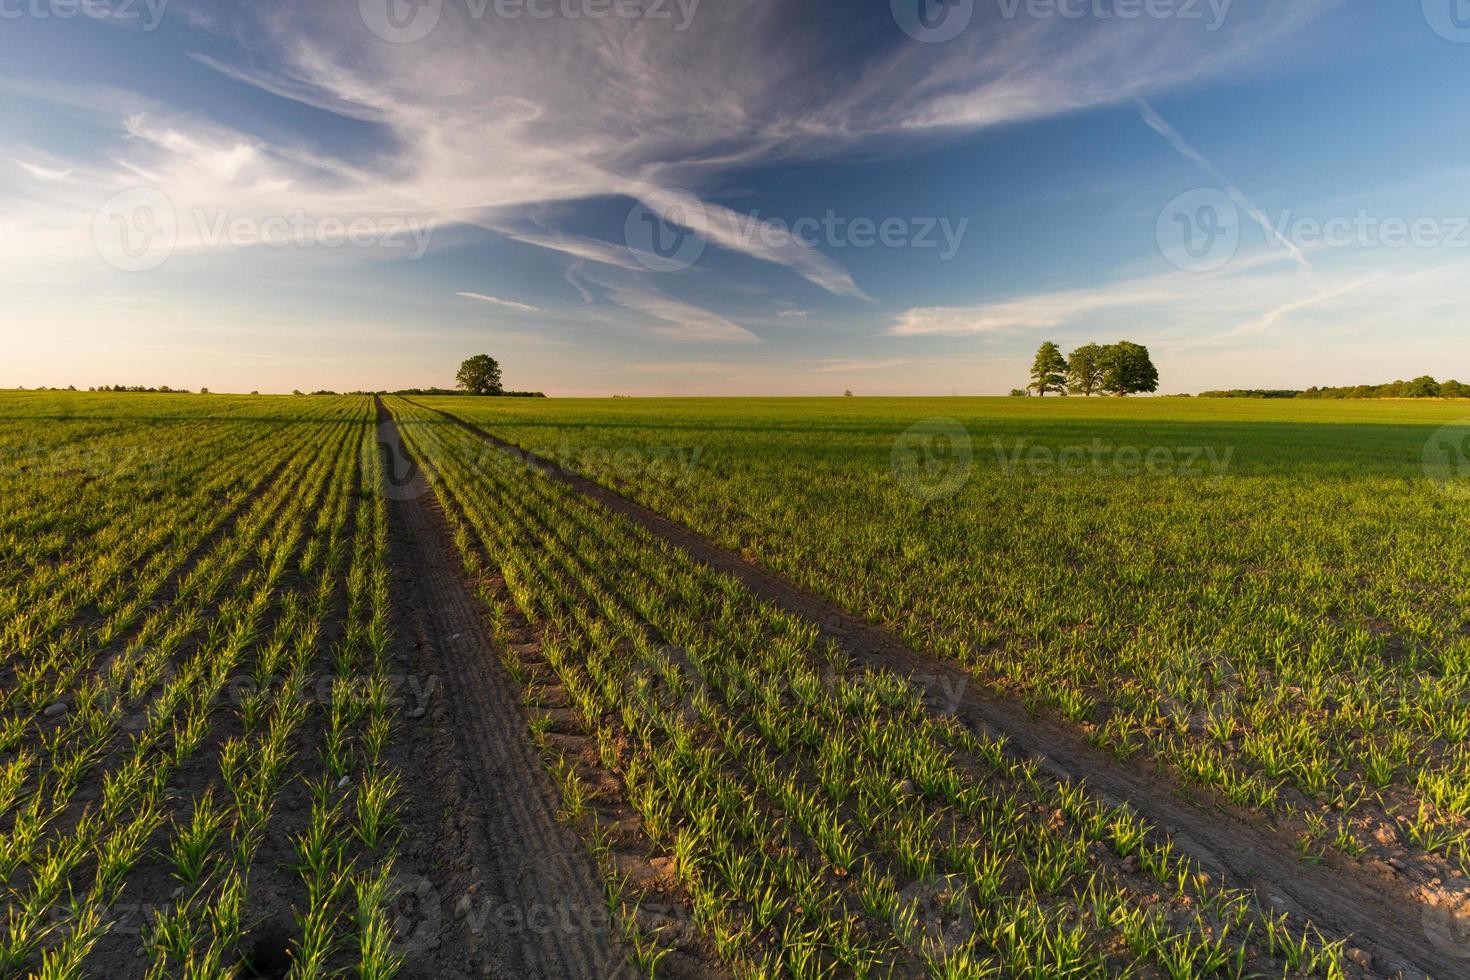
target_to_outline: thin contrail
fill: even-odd
[[[1183,156],[1198,166],[1216,180],[1235,203],[1255,220],[1265,232],[1287,250],[1294,259],[1305,268],[1311,269],[1311,264],[1297,246],[1278,231],[1265,213],[1246,197],[1240,189],[1220,172],[1212,163],[1192,146],[1141,97],[1137,102],[1144,121],[1171,144]]]

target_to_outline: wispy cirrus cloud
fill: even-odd
[[[1381,255],[1359,254],[1304,270],[1278,253],[1240,260],[1221,270],[1206,274],[1178,271],[1158,275],[1124,278],[1091,288],[1040,292],[972,306],[914,308],[899,314],[887,332],[896,337],[980,337],[1011,333],[1088,334],[1097,341],[1111,340],[1113,331],[1157,339],[1175,352],[1248,339],[1272,329],[1302,323],[1306,314],[1315,328],[1329,322],[1356,329],[1405,319],[1459,302],[1454,285],[1463,274],[1459,262],[1447,259],[1426,266],[1404,261],[1386,267]]]
[[[654,320],[647,327],[648,333],[673,339],[749,343],[756,342],[760,339],[747,329],[713,312],[645,287],[628,285],[610,288],[607,295],[611,301],[624,308],[644,314]]]
[[[10,210],[31,246],[59,216],[85,225],[101,191],[143,182],[161,189],[182,208],[210,207],[258,217],[299,211],[338,215],[418,214],[445,223],[486,224],[485,216],[556,202],[619,195],[656,201],[679,186],[712,201],[732,170],[757,164],[895,151],[915,140],[1109,104],[1231,71],[1262,57],[1333,4],[1333,0],[1299,0],[1288,7],[1236,4],[1226,25],[1213,34],[1190,22],[1098,20],[1083,32],[1067,21],[979,16],[966,34],[944,45],[914,45],[892,27],[842,13],[823,15],[775,0],[703,4],[684,32],[656,23],[587,18],[555,22],[473,15],[477,5],[445,4],[438,29],[414,44],[386,44],[365,28],[356,3],[291,4],[266,1],[243,8],[217,0],[197,0],[189,19],[240,40],[236,53],[194,54],[196,61],[241,84],[373,127],[379,137],[373,153],[348,155],[304,132],[286,136],[278,127],[233,128],[152,100],[135,100],[115,121],[117,160],[59,161],[44,171],[72,170],[90,193]],[[817,249],[741,232],[754,219],[722,204],[708,204],[712,245],[782,267],[836,296],[862,300],[866,293],[843,266]],[[524,243],[634,272],[624,243],[521,229],[507,234]],[[53,237],[54,256],[91,257],[85,235]],[[32,96],[88,102],[87,92],[46,92],[42,86]],[[114,91],[91,103],[119,110],[129,97]],[[22,204],[43,196],[32,187]]]

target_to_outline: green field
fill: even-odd
[[[903,635],[913,646],[969,665],[986,681],[1066,717],[1122,756],[1143,751],[1239,805],[1299,817],[1303,848],[1367,852],[1385,829],[1463,866],[1470,829],[1470,564],[1470,403],[1069,399],[555,401],[539,404],[447,399],[425,401],[578,469]]]
[[[7,394],[0,401],[0,489],[7,503],[0,532],[4,673],[0,721],[0,875],[8,885],[0,975],[219,976],[251,964],[251,937],[267,912],[298,923],[290,948],[303,976],[350,968],[367,977],[394,968],[386,889],[395,845],[383,833],[398,782],[380,763],[390,724],[386,692],[386,529],[369,400]],[[282,817],[286,799],[300,812]]]
[[[484,708],[450,684],[436,713],[406,710],[396,687],[455,649],[503,679],[513,698],[488,702],[539,762],[531,773],[492,773],[520,808],[535,808],[542,783],[573,846],[556,860],[582,864],[601,890],[599,935],[635,975],[772,977],[1389,976],[1383,962],[1240,875],[1223,875],[1178,848],[1171,828],[1017,753],[1005,734],[971,728],[906,677],[831,643],[820,624],[781,608],[560,479],[555,467],[589,476],[897,636],[921,656],[969,670],[975,698],[1009,698],[1214,812],[1281,834],[1293,862],[1351,877],[1386,867],[1409,920],[1438,907],[1422,947],[1445,956],[1470,862],[1470,404],[1077,399],[561,400],[4,393],[0,403],[0,868],[6,888],[0,976],[425,976],[486,954],[484,910],[524,904],[482,867],[457,872],[435,847],[501,806],[493,794],[442,804],[433,754],[476,765],[456,730]],[[464,654],[462,619],[445,618],[407,554],[446,554],[490,641]],[[428,944],[404,904],[405,881],[427,882],[439,912]],[[486,432],[553,463],[548,473],[494,447]],[[562,938],[507,931],[500,943],[555,946]]]

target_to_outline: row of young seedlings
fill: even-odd
[[[1213,887],[1129,812],[1100,807],[1080,787],[1056,783],[1008,757],[1001,744],[930,710],[908,683],[886,672],[862,670],[836,649],[822,648],[812,627],[761,605],[734,580],[718,576],[529,470],[484,456],[484,442],[397,401],[407,436],[461,525],[460,542],[498,565],[524,613],[544,629],[544,653],[651,841],[671,854],[699,927],[738,974],[751,976],[926,975],[943,977],[1140,974],[1159,968],[1173,976],[1246,973],[1273,957],[1281,969],[1336,974],[1338,951],[1258,911],[1240,895]],[[589,793],[572,771],[563,782],[570,811],[590,808]],[[1127,874],[1130,858],[1145,874]]]
[[[312,804],[308,829],[294,841],[298,869],[305,884],[305,902],[296,915],[301,937],[293,962],[292,977],[313,978],[338,975],[333,964],[346,960],[353,975],[368,980],[385,980],[397,974],[404,964],[389,909],[394,900],[393,845],[402,780],[383,759],[392,731],[387,514],[377,442],[365,437],[359,454],[358,491],[363,501],[356,510],[354,558],[347,580],[346,631],[335,649],[328,714],[319,752],[320,771],[311,785]]]
[[[1000,485],[976,472],[961,497],[928,502],[916,499],[890,469],[890,435],[873,463],[856,454],[838,459],[803,445],[808,473],[794,486],[787,454],[752,449],[736,435],[684,434],[702,454],[699,473],[648,465],[624,468],[615,453],[590,451],[607,429],[520,429],[501,412],[455,407],[507,437],[561,442],[595,478],[738,547],[749,545],[780,570],[902,634],[910,644],[972,668],[987,683],[1002,684],[1036,708],[1050,708],[1087,729],[1095,743],[1125,757],[1144,751],[1190,782],[1211,788],[1236,806],[1275,813],[1304,824],[1303,849],[1313,854],[1330,845],[1354,856],[1382,848],[1383,818],[1404,844],[1441,854],[1470,872],[1470,621],[1452,600],[1470,581],[1442,548],[1400,547],[1389,581],[1366,590],[1341,524],[1263,519],[1254,490],[1226,495],[1192,480],[1056,484],[1030,494],[1010,478]],[[1397,488],[1384,499],[1425,502],[1374,517],[1413,541],[1434,542],[1444,514],[1432,488]],[[1036,553],[1036,527],[1067,543],[1066,560],[1028,562],[1026,575],[976,559],[979,553]],[[1288,486],[1303,514],[1330,513],[1321,482]],[[1294,556],[1302,568],[1288,582],[1259,568],[1261,549]],[[1360,513],[1372,493],[1345,484],[1337,499],[1343,509]],[[667,430],[622,428],[618,440],[667,439]],[[1232,509],[1250,536],[1214,533]],[[1005,502],[1002,508],[971,507],[977,497]],[[1139,527],[1157,527],[1171,538],[1138,535]],[[1278,508],[1283,482],[1271,481]],[[1199,512],[1210,520],[1178,519]]]
[[[349,534],[356,495],[354,472],[364,427],[358,423],[334,450],[331,474],[319,491],[320,501],[302,520],[306,539],[297,563],[306,588],[284,595],[272,639],[258,652],[235,712],[239,730],[224,741],[218,755],[220,798],[210,792],[196,798],[188,819],[176,821],[169,850],[175,873],[189,890],[181,900],[160,912],[145,938],[150,977],[216,976],[234,966],[249,928],[250,875],[276,815],[277,800],[291,775],[296,752],[292,742],[309,722],[312,704],[310,697],[324,641],[322,635],[333,617],[351,541]],[[308,784],[313,796],[336,789]],[[293,972],[302,966],[298,954],[292,959]],[[292,953],[301,953],[299,938]]]
[[[1082,663],[1042,665],[1031,659],[1001,662],[952,650],[954,658],[998,675],[1017,690],[1025,691],[1033,707],[1052,706],[1072,721],[1090,726],[1092,742],[1126,759],[1142,751],[1172,767],[1185,781],[1214,789],[1235,806],[1300,817],[1306,826],[1300,846],[1312,856],[1331,846],[1356,858],[1365,854],[1377,822],[1361,820],[1364,805],[1388,815],[1409,845],[1444,855],[1468,871],[1470,863],[1470,673],[1443,674],[1429,664],[1347,671],[1316,646],[1306,651],[1267,650],[1224,657],[1218,649],[1251,650],[1251,645],[1217,637],[1213,647],[1196,644],[1188,656],[1158,652],[1119,658],[1120,681],[1108,691],[1112,709],[1100,726],[1090,724],[1099,700],[1086,693],[1088,668]],[[1160,649],[1190,645],[1159,629]]]
[[[194,437],[195,451],[183,455],[177,479],[168,481],[169,493],[139,506],[115,524],[118,540],[112,550],[104,550],[95,542],[73,544],[88,565],[106,571],[94,577],[74,575],[75,589],[47,592],[8,623],[13,683],[0,692],[0,715],[9,727],[63,698],[82,671],[90,668],[96,652],[127,637],[170,582],[184,588],[190,557],[227,530],[239,507],[278,476],[287,464],[308,446],[308,429],[295,430],[278,443],[268,439],[249,441],[241,448],[239,430],[219,425],[215,431]],[[81,608],[90,607],[101,622],[78,625],[71,622]]]
[[[140,440],[152,440],[152,433],[136,420],[73,420],[58,426],[49,419],[37,418],[28,423],[13,418],[0,438],[0,482],[6,493],[7,511],[0,519],[0,554],[7,556],[0,573],[0,641],[13,642],[27,619],[54,603],[60,603],[84,587],[121,568],[113,550],[128,546],[120,525],[132,524],[132,514],[143,505],[158,475],[155,468],[129,465],[127,457],[141,454]],[[220,437],[222,427],[200,418],[180,425],[177,432],[188,443]],[[195,473],[208,466],[209,459],[186,450],[177,458],[180,471]],[[94,467],[87,463],[118,459],[122,465]]]
[[[201,419],[169,434],[167,471],[125,469],[90,480],[73,476],[33,479],[22,468],[3,472],[13,521],[21,531],[35,535],[44,527],[66,532],[57,550],[68,558],[52,561],[15,561],[16,588],[0,590],[0,644],[18,654],[16,666],[33,664],[42,641],[51,640],[84,608],[90,605],[117,630],[128,626],[127,618],[146,605],[147,597],[230,514],[229,502],[244,499],[271,475],[307,436],[305,428],[286,428],[279,440],[247,438],[248,424]],[[159,440],[159,434],[134,420],[113,438],[122,444]],[[99,643],[111,642],[108,626],[92,632]],[[81,641],[74,627],[62,645]],[[107,454],[106,442],[96,451]],[[27,491],[35,498],[23,503]]]
[[[237,571],[252,558],[265,558],[280,540],[270,534],[297,491],[295,480],[321,467],[326,449],[320,445],[298,455],[284,478],[235,529],[235,536],[221,541],[181,585],[174,598],[147,620],[122,653],[99,668],[85,651],[77,651],[74,671],[80,678],[70,690],[71,703],[59,722],[33,716],[5,725],[0,749],[17,753],[0,770],[0,880],[9,881],[45,845],[48,829],[62,821],[87,778],[120,748],[117,741],[168,721],[157,716],[188,682],[177,667],[201,632],[216,647],[232,636],[241,613],[254,600]],[[235,593],[219,603],[219,595],[234,581]],[[345,424],[335,429],[339,437],[347,433]]]
[[[40,977],[75,976],[95,942],[109,926],[108,911],[118,900],[132,871],[170,812],[169,782],[208,739],[225,685],[257,644],[258,632],[279,605],[278,627],[264,653],[286,649],[288,632],[299,620],[299,600],[282,594],[314,509],[330,486],[353,427],[339,424],[322,433],[320,450],[288,494],[282,510],[270,510],[268,523],[237,529],[249,543],[241,558],[252,557],[258,564],[232,584],[214,612],[203,639],[175,650],[155,697],[145,706],[91,687],[78,700],[77,715],[93,748],[90,753],[63,755],[53,763],[54,790],[69,797],[84,772],[110,754],[119,761],[102,775],[99,800],[84,806],[74,825],[39,847],[39,831],[59,815],[55,812],[22,812],[1,846],[23,843],[17,830],[24,825],[35,860],[24,862],[28,875],[12,889],[0,962],[0,973],[17,970],[40,952]],[[137,728],[108,753],[105,749],[128,709],[141,709]],[[222,582],[200,595],[206,602],[226,586]],[[163,671],[164,664],[154,662],[140,669]],[[82,766],[67,762],[82,757]]]
[[[1074,571],[1020,580],[999,575],[972,590],[974,606],[950,589],[853,602],[904,628],[912,641],[971,666],[1089,729],[1093,741],[1125,758],[1143,750],[1193,784],[1209,787],[1237,806],[1279,814],[1305,825],[1300,846],[1311,856],[1330,846],[1355,857],[1382,846],[1383,832],[1470,869],[1470,643],[1465,640],[1466,618],[1395,587],[1406,580],[1443,579],[1430,594],[1451,595],[1463,590],[1466,577],[1414,548],[1404,552],[1387,594],[1367,588],[1342,549],[1343,525],[1290,526],[1308,537],[1283,537],[1287,526],[1250,516],[1253,531],[1308,559],[1287,584],[1247,562],[1209,557],[1235,536],[1210,535],[1210,521],[1193,530],[1176,517],[1201,507],[1197,488],[1150,486],[1151,501],[1180,540],[1203,539],[1187,552],[1192,566],[1217,568],[1211,578],[1182,589],[1157,575],[1160,563],[1134,541],[1111,540],[1114,589],[1121,595],[1144,591],[1158,602],[1147,611],[1127,602],[1079,604]],[[974,531],[943,506],[917,519],[913,537],[933,541],[945,533]],[[967,551],[956,548],[935,550],[955,557],[934,562],[934,579],[949,583],[977,577]],[[1092,508],[1080,508],[1068,520],[1087,525],[1089,534],[1060,532],[1069,540],[1097,539],[1099,525],[1123,526]],[[1301,513],[1325,513],[1323,501],[1303,496]],[[1007,634],[1039,634],[1037,643],[1008,643]],[[1413,516],[1427,527],[1435,521],[1430,507]],[[1089,569],[1095,557],[1076,556],[1071,565]],[[1346,499],[1342,505],[1358,510],[1363,500]],[[839,592],[862,586],[827,583]],[[1125,526],[1143,524],[1134,513]]]

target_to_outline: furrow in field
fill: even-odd
[[[814,975],[834,964],[839,971],[960,974],[983,969],[1054,975],[1150,969],[1146,964],[1205,971],[1265,952],[1261,919],[1244,896],[1217,889],[1169,856],[1170,843],[1149,844],[1141,875],[1124,860],[1135,845],[1115,835],[1138,818],[1101,809],[1084,789],[1046,780],[945,716],[929,712],[899,675],[824,651],[818,630],[760,601],[756,594],[589,500],[492,453],[475,435],[400,402],[415,449],[424,453],[435,490],[459,511],[450,518],[468,560],[482,547],[526,615],[544,626],[541,654],[558,679],[527,695],[573,706],[598,743],[591,755],[616,772],[655,844],[670,851],[680,880],[691,889],[694,919],[730,963]],[[893,905],[905,880],[922,895],[927,883],[964,881],[976,904],[977,920],[939,949],[915,935]],[[564,732],[567,711],[552,711],[532,733]],[[1113,918],[1119,894],[1154,910]],[[1233,923],[1221,937],[1216,916]]]
[[[574,906],[592,914],[604,901],[596,872],[577,837],[556,820],[557,795],[524,735],[527,724],[513,685],[498,662],[481,603],[467,584],[436,500],[422,495],[390,502],[394,579],[403,594],[420,660],[443,677],[460,771],[467,782],[472,813],[462,817],[469,825],[466,858],[493,908],[523,913]],[[534,977],[610,977],[618,972],[623,959],[609,934],[592,929],[531,931],[492,915],[465,942],[507,975]],[[397,459],[407,459],[394,425],[384,429],[383,443]],[[446,881],[443,894],[466,894],[454,881]],[[455,926],[462,930],[470,925],[458,917]]]

